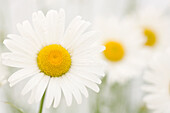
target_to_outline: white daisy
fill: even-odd
[[[29,21],[25,21],[21,24],[18,24],[17,27],[20,35],[11,34],[6,37],[10,38],[3,41],[5,45],[11,52],[5,53],[2,56],[3,60],[3,64],[14,67],[22,68],[16,72],[9,78],[10,86],[13,86],[24,79],[29,78],[30,79],[22,90],[22,94],[24,95],[31,91],[31,96],[28,103],[38,102],[40,101],[45,91],[46,91],[46,95],[45,99],[46,107],[49,108],[53,103],[53,107],[57,107],[59,105],[61,97],[63,92],[67,105],[70,106],[72,102],[72,97],[73,95],[78,104],[80,104],[82,100],[82,94],[86,97],[88,96],[87,87],[95,91],[95,92],[99,92],[99,87],[96,85],[101,83],[100,76],[104,76],[103,63],[98,56],[106,47],[99,45],[96,42],[98,38],[97,36],[96,38],[93,31],[85,32],[89,26],[89,22],[82,20],[80,16],[75,17],[69,25],[65,31],[65,14],[62,8],[59,12],[52,10],[47,12],[46,16],[40,11],[33,13],[32,20],[33,25],[32,27]]]
[[[170,68],[169,70],[170,64],[170,53],[160,53],[156,55],[155,56],[152,61],[149,67],[151,68],[147,70],[144,75],[144,79],[146,82],[145,86],[143,86],[143,90],[148,93],[147,94],[144,98],[145,103],[146,102],[148,108],[154,111],[154,113],[169,113],[170,111],[170,76]]]
[[[150,59],[154,54],[157,51],[165,49],[168,45],[169,47],[170,40],[169,36],[170,26],[169,28],[170,24],[169,19],[168,20],[165,14],[164,15],[164,10],[160,10],[155,8],[151,6],[149,7],[143,8],[138,10],[137,13],[136,17],[137,27],[136,29],[139,29],[141,33],[141,34],[145,40],[144,44],[143,44],[145,48],[144,55],[145,53],[146,60]]]
[[[111,83],[114,82],[124,83],[125,82],[131,78],[136,75],[140,75],[142,67],[142,61],[140,61],[140,57],[139,55],[140,51],[142,48],[141,44],[142,44],[144,40],[143,39],[138,32],[134,29],[133,28],[133,22],[129,20],[131,19],[119,20],[119,19],[115,17],[112,17],[108,19],[104,18],[101,18],[96,20],[95,28],[99,30],[99,32],[101,32],[102,39],[101,42],[106,48],[102,55],[103,59],[105,59],[108,65],[106,72],[108,76],[108,79]]]

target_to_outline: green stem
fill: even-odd
[[[37,113],[42,113],[43,109],[44,102],[46,91],[45,91],[41,100],[40,107],[39,108],[39,112]]]

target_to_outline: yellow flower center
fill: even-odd
[[[157,40],[156,41],[156,36],[154,32],[151,30],[146,28],[145,30],[144,28],[144,35],[146,36],[147,40],[145,44],[146,46],[150,46],[151,47],[155,45]]]
[[[112,41],[110,41],[105,44],[106,49],[104,50],[104,54],[107,59],[114,62],[120,61],[124,56],[125,52],[124,53],[124,48],[123,47],[120,43]]]
[[[37,61],[38,66],[41,71],[42,72],[49,76],[54,77],[59,77],[68,72],[71,66],[71,57],[68,51],[60,45],[54,44],[46,46],[43,48],[42,48],[38,54]]]

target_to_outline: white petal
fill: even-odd
[[[63,37],[65,25],[65,14],[64,10],[61,9],[58,14],[55,10],[54,12],[54,10],[48,11],[47,15],[47,19],[46,19],[47,21],[47,23],[48,35],[45,37],[48,38],[50,37],[50,39],[49,43],[59,44],[61,40]]]
[[[148,92],[152,92],[156,93],[160,91],[159,90],[157,87],[149,85],[143,85],[142,88],[143,91]]]
[[[10,76],[8,80],[10,83],[10,85],[11,87],[22,80],[34,75],[38,73],[39,71],[39,70],[32,68],[34,69],[22,69],[18,71],[17,71]]]
[[[73,81],[71,81],[71,78],[70,80],[67,76],[63,78],[65,79],[65,80],[68,84],[68,86],[72,93],[78,104],[81,104],[82,100],[81,94],[78,87],[75,85]]]
[[[75,88],[75,90],[73,90],[73,95],[79,105],[80,104],[82,103],[82,99],[81,94],[79,90]]]
[[[3,40],[5,41],[3,42],[6,47],[11,51],[15,53],[23,53],[33,56],[31,55],[35,54],[35,51],[32,51],[32,49],[29,49],[32,47],[27,48],[27,44],[28,45],[30,46],[29,43],[26,42],[20,39],[19,39],[16,41],[11,40],[9,39],[5,39],[7,40]]]
[[[17,43],[17,47],[23,47],[18,49],[21,49],[19,50],[29,53],[31,55],[33,54],[31,53],[35,53],[40,50],[36,47],[38,46],[34,44],[33,41],[27,38],[24,38],[18,35],[14,34],[8,34],[7,37],[10,38],[13,43]]]
[[[74,34],[74,38],[72,38],[72,39],[68,45],[67,44],[67,48],[72,49],[74,49],[74,44],[77,43],[78,39],[79,41],[80,36],[90,25],[90,23],[89,22],[85,22],[80,26],[79,30],[76,30],[78,31]]]
[[[72,69],[75,71],[71,72],[75,75],[85,79],[89,80],[98,84],[101,84],[101,80],[96,76],[94,74],[85,72],[86,71],[82,72],[84,71],[79,71],[75,69]]]
[[[54,108],[58,107],[59,104],[61,99],[61,85],[60,87],[61,83],[61,78],[60,77],[58,78],[54,78],[55,82],[55,87],[54,92],[55,90],[54,95],[54,102],[53,106]]]
[[[75,57],[80,56],[88,56],[89,55],[91,57],[96,54],[100,53],[105,50],[105,46],[97,46],[95,47],[90,47],[81,49],[79,48],[75,49],[74,54],[75,55],[77,56]]]
[[[35,76],[31,78],[27,83],[23,89],[21,93],[23,94],[21,95],[24,95],[34,88],[40,81],[42,79],[43,75],[42,73],[37,73],[39,74],[33,75]]]
[[[93,63],[95,64],[88,63],[88,65],[86,64],[73,64],[72,62],[72,68],[74,68],[80,71],[83,71],[84,73],[84,71],[88,73],[91,73],[97,76],[102,76],[103,77],[105,75],[104,71],[105,67],[104,69],[105,66],[101,66],[100,64],[97,64]]]
[[[98,93],[100,90],[98,86],[99,85],[97,85],[94,83],[90,81],[79,77],[74,75],[74,78],[75,76],[78,80],[79,78],[79,82],[80,81],[86,86],[94,91]]]
[[[79,89],[83,95],[87,98],[88,96],[88,92],[85,86],[84,87],[84,83],[83,85],[81,81],[78,81],[80,80],[75,77],[70,73],[67,77],[73,82],[71,83],[74,83]]]
[[[58,35],[56,36],[60,39],[56,41],[61,42],[62,39],[64,34],[65,26],[65,11],[62,9],[60,9],[59,14],[58,26],[58,30],[56,31],[58,31]]]
[[[89,23],[84,21],[85,20],[79,20],[79,22],[78,20],[76,24],[75,22],[75,26],[74,24],[73,28],[70,28],[70,32],[66,35],[65,34],[65,39],[63,43],[64,43],[65,46],[63,47],[70,48],[73,43],[75,43],[75,40],[76,42],[78,38],[79,40],[79,37],[82,33],[84,30],[84,25],[86,28],[86,24],[88,27]],[[83,26],[83,31],[82,29]]]
[[[31,104],[35,101],[36,88],[36,87],[31,91],[31,95],[29,99],[28,98],[28,103]]]
[[[36,64],[36,59],[35,61],[36,57],[33,57],[26,55],[14,53],[2,53],[1,55],[3,60],[7,60],[21,62],[29,65]]]
[[[14,34],[8,34],[7,37],[13,40],[21,39],[21,36]]]
[[[40,102],[41,99],[48,85],[50,78],[50,76],[44,75],[42,79],[38,85],[37,88],[35,98],[36,102]]]
[[[23,33],[25,32],[23,27],[22,24],[18,23],[17,26],[17,30],[19,31],[20,35],[24,37],[25,34]]]
[[[61,77],[61,82],[60,80],[61,84],[62,85],[60,85],[64,95],[67,105],[70,106],[72,102],[72,95],[70,91],[67,86],[67,81],[66,83],[63,79],[63,77]]]
[[[70,36],[74,31],[76,29],[74,29],[76,25],[80,24],[81,21],[82,23],[81,18],[82,17],[78,16],[74,18],[67,28],[65,32],[65,34],[62,40],[64,47],[67,46],[66,43],[67,42],[69,41]]]
[[[92,46],[94,42],[97,42],[95,41],[99,38],[96,36],[95,37],[96,32],[92,31],[88,32],[85,33],[80,36],[79,41],[78,40],[76,44],[75,42],[74,49],[76,48],[80,48],[81,49],[85,47],[87,47],[87,45],[90,46]]]
[[[35,43],[38,48],[41,48],[42,46],[37,37],[30,23],[28,23],[30,22],[26,20],[26,22],[25,20],[21,26],[21,24],[17,24],[17,27],[21,34],[24,38],[27,38],[31,40]]]
[[[45,17],[42,11],[38,11],[38,12],[33,13],[32,17],[33,25],[37,34],[37,37],[42,45],[45,46],[46,45],[45,34]]]
[[[7,59],[3,59],[2,62],[2,64],[13,67],[24,68],[35,67],[35,64],[31,64],[20,62]]]
[[[55,86],[56,85],[58,85],[54,82],[56,82],[54,78],[52,77],[49,82],[49,83],[46,93],[46,98],[45,96],[46,100],[46,106],[48,109],[51,105],[55,96],[54,94],[56,89]]]
[[[47,39],[48,43],[48,44],[55,43],[57,43],[57,37],[58,39],[57,35],[58,31],[57,33],[58,27],[58,16],[59,18],[58,12],[54,10],[49,10],[51,11],[48,11],[46,16],[47,24],[48,35],[46,37],[48,40]]]

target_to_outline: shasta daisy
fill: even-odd
[[[86,32],[86,31],[90,24],[89,22],[82,20],[80,16],[75,17],[65,30],[65,13],[62,9],[58,12],[54,10],[48,11],[46,16],[40,11],[33,13],[32,18],[32,26],[29,21],[25,21],[21,24],[16,24],[20,35],[13,34],[9,34],[7,39],[3,40],[5,45],[11,52],[5,53],[2,56],[3,60],[3,64],[14,67],[21,68],[13,74],[11,76],[8,80],[10,82],[10,86],[13,86],[19,82],[27,78],[31,78],[30,79],[22,90],[22,94],[24,95],[31,91],[31,95],[29,99],[29,103],[38,102],[40,101],[45,91],[46,91],[45,103],[47,108],[51,106],[56,107],[59,105],[62,94],[64,95],[67,105],[71,106],[72,100],[72,96],[74,97],[78,104],[80,104],[82,100],[82,94],[86,97],[88,96],[87,87],[95,91],[95,92],[99,92],[99,88],[97,84],[101,84],[100,76],[104,76],[103,65],[103,61],[97,56],[106,48],[96,43],[98,38],[93,31]]]
[[[169,113],[170,111],[170,107],[169,109],[170,103],[170,69],[169,71],[170,63],[170,53],[168,52],[161,52],[160,54],[158,51],[150,63],[149,67],[151,67],[145,72],[144,77],[144,79],[146,83],[142,88],[146,93],[145,97],[144,98],[144,102],[146,102],[148,108],[154,111],[153,113]]]
[[[163,50],[168,47],[170,42],[169,35],[169,30],[170,23],[168,18],[167,20],[165,13],[164,15],[164,10],[162,10],[158,8],[152,7],[154,6],[150,6],[148,7],[140,9],[140,7],[135,14],[137,14],[135,20],[137,24],[137,28],[136,29],[140,30],[140,34],[142,35],[145,40],[144,44],[143,42],[143,48],[144,46],[145,50],[143,54],[145,54],[145,56],[144,56],[147,62],[149,62],[148,60],[153,56],[155,52]]]
[[[101,32],[101,38],[102,36],[101,44],[105,45],[106,49],[103,53],[102,56],[102,58],[106,61],[108,65],[107,64],[106,72],[108,76],[108,79],[111,83],[116,82],[123,83],[125,82],[136,75],[140,75],[143,63],[141,58],[139,55],[140,51],[142,50],[142,46],[141,45],[144,41],[144,40],[140,35],[138,31],[133,28],[133,22],[128,18],[124,20],[119,20],[119,19],[115,17],[112,17],[108,19],[104,18],[96,19],[96,22],[94,27],[100,32]]]

